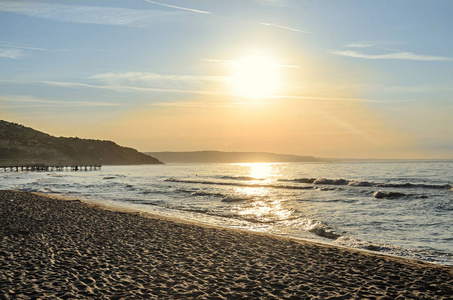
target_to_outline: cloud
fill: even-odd
[[[404,60],[427,61],[452,61],[453,58],[448,57],[436,56],[432,56],[420,55],[409,52],[401,52],[385,54],[380,54],[374,55],[370,54],[366,54],[354,51],[330,51],[328,52],[334,55],[350,57],[357,58],[369,59],[380,60],[390,59],[395,60]]]
[[[277,7],[288,7],[289,5],[289,0],[256,0],[259,2],[263,5]]]
[[[36,83],[44,83],[42,84],[57,86],[71,88],[78,87],[87,88],[91,88],[109,90],[121,92],[147,92],[145,93],[154,92],[171,93],[192,94],[213,95],[217,95],[222,94],[221,92],[211,91],[195,90],[173,89],[163,88],[143,87],[123,85],[101,85],[71,82],[47,81],[36,81]]]
[[[41,51],[45,51],[48,49],[39,48],[26,45],[22,44],[18,44],[5,42],[0,43],[0,57],[15,59],[19,58],[25,55],[24,50]]]
[[[361,42],[350,43],[344,46],[344,47],[353,48],[365,48],[374,46],[374,43],[367,41],[359,41]]]
[[[116,106],[121,104],[116,103],[100,102],[88,102],[82,101],[60,100],[54,100],[42,99],[27,95],[5,95],[0,97],[0,102],[12,102],[15,104],[19,102],[22,103],[26,103],[30,104],[31,103],[41,105],[50,106],[54,107],[55,105],[72,106],[84,106],[88,107],[101,106]]]
[[[310,32],[301,30],[294,28],[289,27],[276,24],[271,23],[267,23],[261,22],[260,24],[262,25],[274,27],[281,29],[297,32],[306,33],[306,34],[310,34]]]
[[[143,82],[148,83],[158,81],[180,81],[184,82],[195,81],[215,81],[224,80],[225,77],[219,76],[210,76],[188,75],[164,75],[156,73],[150,72],[129,72],[117,73],[112,72],[108,73],[102,73],[91,76],[89,78],[105,80],[106,81],[122,81],[126,80],[132,82]]]
[[[8,58],[12,59],[16,59],[22,56],[23,56],[23,51],[19,49],[15,49],[5,48],[1,46],[0,47],[0,57]]]
[[[149,106],[158,107],[168,107],[187,108],[206,109],[217,108],[226,109],[238,107],[237,103],[228,102],[230,103],[214,102],[202,102],[182,101],[178,101],[176,102],[166,102],[150,103]],[[241,105],[243,104],[238,104]]]
[[[370,48],[372,47],[378,49],[394,52],[405,52],[402,50],[397,50],[392,47],[404,45],[405,43],[401,41],[391,40],[374,40],[372,41],[362,41],[354,42],[344,45],[344,47],[349,48]]]
[[[211,14],[211,12],[199,10],[188,8],[171,5],[166,4],[149,0],[144,0],[147,2],[162,6],[176,9],[188,11],[197,13],[206,14]]]
[[[0,47],[7,48],[11,48],[29,50],[41,51],[45,51],[48,49],[33,47],[28,45],[22,44],[13,43],[7,42],[0,42]]]
[[[157,17],[161,17],[178,14],[174,12],[168,12],[153,10],[141,10],[121,8],[86,6],[33,2],[22,2],[0,1],[0,11],[14,13],[31,17],[35,17],[60,21],[93,24],[118,25],[122,26],[143,27]]]
[[[429,93],[436,92],[453,91],[453,87],[447,86],[422,86],[418,85],[416,86],[380,86],[376,89],[378,89],[381,91],[402,92],[407,93],[409,92],[420,93],[431,92]]]
[[[223,90],[228,78],[221,76],[180,75],[165,75],[149,72],[124,72],[122,73],[103,73],[94,75],[88,78],[90,79],[94,79],[111,86],[128,86],[132,88],[143,88],[152,89],[156,91],[161,91],[193,93],[218,93],[219,90]]]
[[[217,59],[213,59],[207,58],[205,59],[201,59],[201,61],[203,61],[213,63],[229,63],[233,62],[233,60]]]
[[[309,96],[297,95],[274,95],[276,96],[271,96],[267,98],[284,99],[292,99],[322,101],[347,102],[368,102],[387,103],[408,102],[414,102],[411,100],[377,100],[365,98],[353,98],[331,97]]]
[[[235,62],[234,60],[218,59],[213,59],[207,58],[205,59],[199,59],[202,61],[210,63],[217,63],[224,64],[222,63],[229,64],[234,64]],[[291,65],[279,64],[275,66],[277,67],[284,68],[300,68],[300,66],[296,65]]]

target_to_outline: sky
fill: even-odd
[[[143,151],[186,151],[209,150],[232,151],[257,151],[337,158],[388,158],[453,159],[453,1],[449,0],[217,0],[71,0],[0,1],[0,119],[21,124],[53,135],[108,140]]]

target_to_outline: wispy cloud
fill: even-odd
[[[353,48],[365,48],[374,46],[374,43],[369,41],[362,41],[358,42],[350,43],[344,46],[344,47]]]
[[[296,95],[274,95],[276,96],[271,96],[267,98],[286,99],[305,100],[324,101],[345,102],[372,102],[385,103],[408,102],[412,102],[412,100],[396,100],[392,99],[388,100],[379,100],[364,98],[354,98],[332,97],[310,96]]]
[[[384,86],[380,85],[375,87],[376,90],[383,91],[397,92],[410,93],[427,93],[453,91],[453,87],[449,86],[419,86],[421,85],[413,86]]]
[[[150,103],[149,106],[158,107],[170,107],[187,108],[206,109],[218,108],[225,109],[238,107],[238,103],[227,102],[211,102],[203,101],[205,102],[187,101],[177,101],[175,102],[164,102]],[[243,103],[239,103],[240,106]]]
[[[27,95],[4,95],[0,97],[0,102],[13,102],[14,104],[21,103],[33,104],[37,104],[41,106],[51,106],[55,107],[55,105],[64,106],[80,106],[84,107],[84,106],[88,107],[103,106],[116,106],[121,105],[117,103],[99,102],[92,102],[64,100],[52,100],[37,98],[33,96]]]
[[[233,64],[237,62],[235,60],[217,59],[213,59],[207,58],[205,59],[201,59],[201,61],[212,63],[218,63]],[[300,68],[300,66],[295,65],[277,64],[276,67],[283,68]],[[222,77],[225,78],[227,77]]]
[[[0,47],[7,48],[11,48],[29,50],[42,51],[46,51],[47,49],[35,47],[29,45],[21,44],[6,42],[0,42]]]
[[[421,55],[409,52],[402,52],[383,54],[367,54],[354,51],[330,51],[328,52],[334,55],[365,59],[382,60],[403,60],[426,61],[453,61],[453,58],[450,57],[434,56]]]
[[[406,43],[402,41],[392,40],[366,40],[364,41],[352,42],[345,45],[342,47],[349,48],[372,48],[376,49],[389,51],[394,52],[404,52],[406,51],[394,49],[396,48],[393,47],[400,47]]]
[[[117,73],[112,72],[108,73],[102,73],[91,76],[88,78],[95,79],[99,79],[110,82],[112,81],[117,82],[126,80],[130,82],[140,82],[149,83],[161,80],[164,81],[181,81],[185,82],[192,81],[217,81],[225,79],[221,76],[211,76],[189,75],[166,75],[150,72],[127,72]]]
[[[35,17],[60,21],[94,24],[117,25],[123,26],[142,27],[149,23],[154,19],[158,17],[163,17],[176,14],[178,13],[152,10],[141,10],[121,8],[106,7],[86,6],[59,4],[49,3],[0,1],[0,11],[14,13],[31,17]]]
[[[43,80],[32,81],[14,80],[8,80],[0,79],[0,82],[12,84],[41,84],[65,88],[80,88],[99,89],[120,92],[147,93],[155,92],[162,93],[185,94],[212,95],[221,95],[226,93],[226,86],[229,78],[218,76],[204,76],[182,75],[163,75],[154,73],[138,72],[126,72],[124,73],[103,73],[94,75],[88,78],[91,82],[76,82]]]
[[[224,88],[227,78],[222,76],[211,76],[189,75],[166,75],[149,72],[124,72],[122,73],[103,73],[94,75],[88,78],[90,79],[94,79],[104,84],[112,86],[126,86],[134,88],[141,88],[152,89],[156,91],[161,91],[193,93],[216,93]]]
[[[160,88],[146,87],[142,87],[126,85],[101,85],[71,82],[47,81],[39,81],[35,83],[44,83],[42,84],[57,86],[71,88],[77,87],[101,89],[122,92],[145,92],[147,93],[152,92],[156,92],[182,94],[190,94],[213,95],[218,95],[223,93],[214,91],[194,90],[174,89]]]
[[[234,96],[235,94],[225,89],[219,90],[202,90],[178,89],[151,87],[144,87],[122,84],[95,84],[76,82],[54,81],[28,81],[23,83],[43,84],[57,87],[70,88],[83,88],[108,90],[117,92],[136,93],[153,93],[192,94],[197,95],[220,96]],[[45,105],[84,106],[111,106],[122,105],[118,103],[98,102],[91,102],[64,100],[64,101],[42,99],[31,96],[24,96],[8,95],[4,96],[0,95],[0,105],[7,101],[13,103],[20,102],[29,104],[33,103],[41,106]],[[372,102],[385,103],[408,102],[412,102],[412,100],[387,99],[382,99],[378,100],[366,98],[354,98],[313,96],[300,94],[280,94],[265,97],[269,99],[283,100],[287,99],[311,101],[355,102]],[[168,106],[195,107],[209,105],[198,102],[191,102],[184,101],[180,102],[173,102],[169,103],[163,102],[156,102],[151,105],[158,106]],[[100,78],[107,77],[133,77],[133,75],[108,73],[91,76]],[[223,107],[233,107],[223,103],[218,103],[214,106]],[[156,74],[156,77],[167,76]],[[244,103],[233,103],[235,106]],[[192,76],[185,76],[188,78]]]
[[[289,5],[288,0],[258,0],[258,2],[259,2],[263,5],[277,7],[288,7]]]
[[[201,59],[201,61],[209,62],[214,63],[229,63],[233,62],[233,60],[217,59],[213,59],[208,58],[204,59]]]
[[[40,48],[34,47],[28,45],[11,43],[7,42],[0,42],[0,57],[15,59],[25,56],[25,51],[29,50],[32,51],[46,51],[47,49]]]
[[[3,48],[5,47],[0,46],[0,57],[14,59],[16,59],[22,56],[23,56],[23,51],[19,49]]]
[[[154,1],[148,0],[144,0],[147,2],[158,5],[166,7],[173,8],[175,9],[188,11],[197,13],[206,14],[211,14],[211,12],[199,10],[183,7],[171,5],[166,4]]]
[[[311,32],[306,31],[290,27],[276,24],[270,23],[261,22],[260,24],[262,25],[274,27],[281,29],[297,32],[306,33],[306,34],[310,34]]]

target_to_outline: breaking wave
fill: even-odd
[[[342,236],[341,235],[335,228],[327,224],[317,220],[303,219],[301,223],[303,231],[304,230],[310,232],[321,237],[324,237],[330,239],[337,239]]]
[[[382,253],[395,256],[404,257],[420,260],[428,261],[436,263],[444,263],[451,260],[453,255],[437,251],[429,250],[410,249],[395,245],[374,243],[369,242],[360,240],[350,236],[342,236],[335,240],[335,244],[338,245],[350,248],[361,249],[376,252]]]
[[[391,199],[395,199],[403,197],[408,195],[403,193],[393,192],[387,192],[379,190],[373,194],[373,198],[374,197],[378,199],[386,198]]]
[[[55,191],[49,188],[26,188],[21,186],[15,185],[14,185],[10,187],[14,190],[26,192],[34,192],[51,194],[52,193],[60,193],[57,191]]]
[[[384,183],[364,181],[343,179],[344,178],[336,178],[332,179],[326,178],[299,178],[297,179],[280,179],[277,181],[289,182],[302,183],[320,185],[342,185],[362,187],[376,187],[399,188],[412,188],[435,189],[453,189],[453,184],[443,184],[439,185],[433,184],[411,183]]]
[[[200,197],[208,196],[215,197],[225,197],[225,195],[220,193],[216,193],[208,192],[204,191],[194,190],[179,189],[176,191],[183,193],[191,195],[189,196]]]
[[[258,188],[262,187],[265,188],[288,189],[294,189],[298,190],[305,189],[313,189],[313,187],[307,186],[282,185],[274,184],[253,184],[230,182],[223,182],[209,181],[187,180],[173,178],[169,178],[164,180],[164,181],[168,182],[185,183],[194,184],[213,185],[234,186],[243,187],[247,187]]]

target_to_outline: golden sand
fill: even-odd
[[[16,191],[0,191],[0,299],[285,299],[451,299],[453,294],[453,267],[443,266],[292,239],[210,226],[174,219],[117,210],[74,199],[63,199]]]

